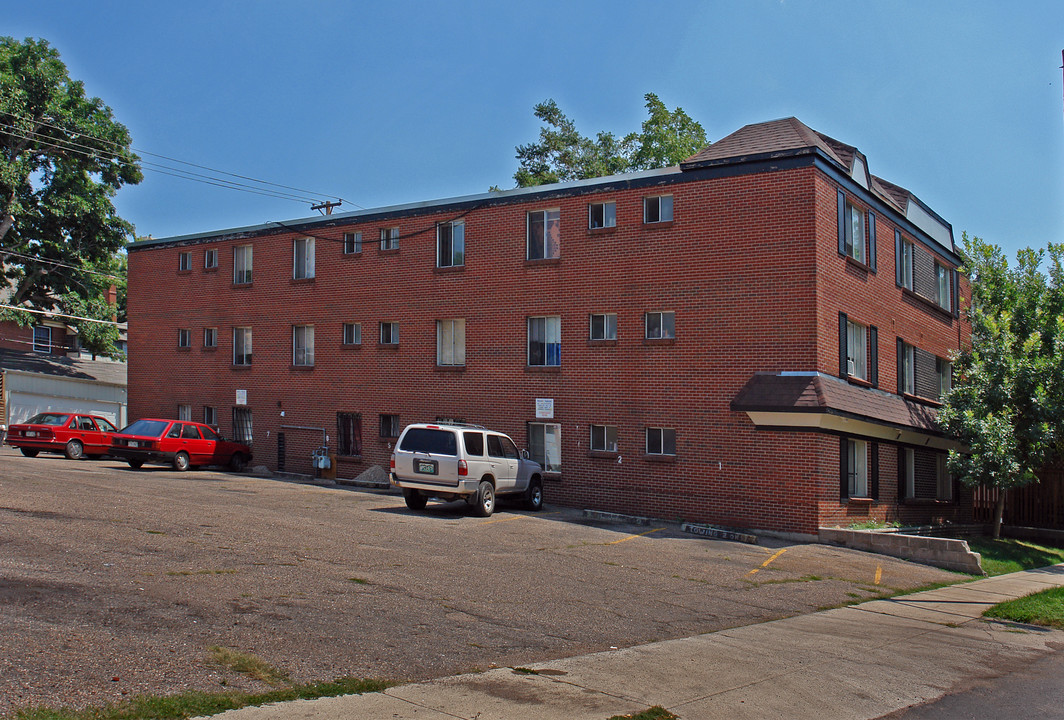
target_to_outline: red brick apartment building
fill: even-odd
[[[869,174],[865,155],[790,118],[744,127],[673,168],[140,242],[129,247],[129,417],[182,415],[206,421],[253,443],[256,464],[310,474],[313,449],[326,443],[338,457],[338,475],[349,478],[388,462],[394,440],[408,422],[456,419],[505,431],[545,466],[547,502],[786,533],[812,535],[818,526],[876,519],[922,524],[969,520],[972,500],[944,471],[945,451],[954,444],[934,426],[939,396],[950,380],[949,357],[970,339],[957,307],[967,291],[949,225],[907,190]]]

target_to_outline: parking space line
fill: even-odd
[[[550,512],[546,513],[539,513],[535,516],[525,515],[517,515],[509,517],[499,518],[484,521],[480,524],[490,524],[521,519],[533,519],[536,517],[542,517],[557,514],[557,512]]]
[[[771,556],[758,568],[752,570],[747,573],[749,575],[756,574],[761,569],[765,568],[777,558],[785,552],[789,548],[782,548],[775,553]]]
[[[879,585],[881,581],[882,571],[882,566],[877,564],[877,568],[875,573],[874,582],[875,585]]]
[[[614,541],[606,543],[608,545],[612,545],[617,544],[633,539],[647,535],[651,533],[660,531],[666,529],[663,527],[654,529],[641,533],[633,535]]]

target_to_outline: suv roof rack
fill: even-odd
[[[447,420],[436,420],[438,421],[422,423],[428,425],[446,425],[456,427],[460,427],[476,429],[486,429],[484,426],[477,424],[463,422],[459,422]]]

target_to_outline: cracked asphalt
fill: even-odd
[[[746,625],[937,582],[955,582],[963,576],[895,559],[825,546],[765,540],[758,546],[687,535],[673,525],[638,526],[587,521],[577,510],[551,506],[548,486],[545,511],[536,513],[502,505],[492,518],[472,518],[461,504],[430,504],[424,512],[411,513],[398,495],[339,486],[328,487],[203,470],[180,473],[159,467],[135,471],[116,461],[68,461],[57,456],[23,457],[6,445],[0,449],[0,649],[0,714],[25,706],[84,706],[116,701],[135,694],[230,689],[262,690],[265,685],[211,663],[209,647],[220,646],[256,655],[300,681],[328,680],[341,676],[418,680],[499,666],[513,666]]]

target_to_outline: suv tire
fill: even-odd
[[[525,503],[527,508],[532,511],[538,511],[542,509],[543,505],[543,492],[542,483],[539,478],[533,478],[530,482],[530,484],[525,496]]]
[[[422,510],[426,507],[427,497],[416,490],[404,489],[403,493],[406,504],[409,509],[416,511]]]
[[[475,515],[482,517],[488,517],[492,515],[495,505],[495,489],[491,482],[485,480],[480,483],[478,491],[475,496],[474,511]]]

